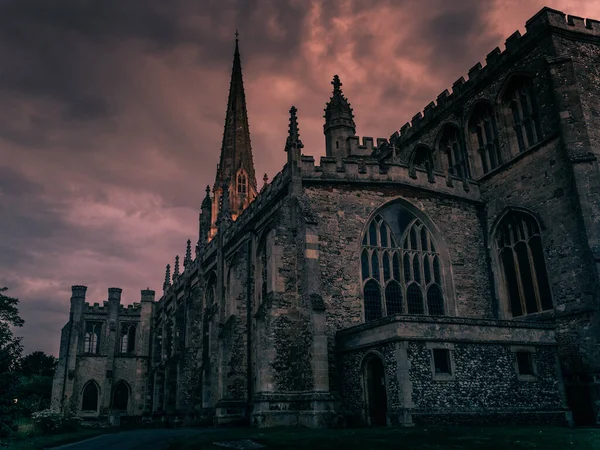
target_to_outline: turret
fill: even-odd
[[[121,299],[122,289],[120,288],[113,287],[108,289],[108,298],[109,302],[113,302],[120,303]]]
[[[342,84],[338,75],[334,75],[332,83],[333,87],[333,94],[326,106],[324,118],[325,118],[324,131],[326,142],[326,157],[336,157],[340,166],[342,158],[348,157],[347,138],[355,136],[356,124],[355,126],[353,111],[348,101],[344,96],[341,89]]]

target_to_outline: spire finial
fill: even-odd
[[[220,208],[217,221],[220,223],[224,221],[229,221],[232,219],[230,205],[229,191],[229,187],[227,183],[223,183],[222,189],[221,200]]]
[[[186,267],[192,262],[191,249],[191,240],[189,239],[188,238],[187,242],[185,259],[184,260],[184,267],[188,268]]]
[[[170,266],[170,264],[166,264],[165,280],[163,285],[163,289],[166,291],[168,287],[171,283]]]
[[[237,27],[236,30],[235,35],[236,39],[236,43],[239,39],[239,33]]]
[[[267,173],[265,173],[263,177],[264,188],[268,184],[268,180],[269,180]]]
[[[342,84],[338,75],[336,74],[335,74],[331,83],[334,87],[334,92],[340,92]]]
[[[299,137],[299,129],[297,119],[297,110],[295,106],[292,106],[289,111],[290,115],[288,137],[286,143],[286,151],[290,146],[294,145],[298,148],[303,148],[303,145]]]
[[[173,276],[173,280],[175,283],[175,281],[180,274],[179,257],[179,255],[176,255],[175,259],[175,263]]]

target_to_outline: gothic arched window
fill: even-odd
[[[520,154],[541,140],[542,136],[539,114],[531,79],[523,76],[516,76],[509,84],[502,98],[505,119],[507,124],[507,130],[512,148],[518,148]]]
[[[135,342],[136,328],[136,324],[122,324],[121,328],[120,341],[120,353],[127,354],[132,354],[135,350]]]
[[[409,175],[414,178],[416,178],[416,168],[420,168],[426,171],[428,178],[429,182],[434,182],[434,178],[433,174],[434,166],[433,154],[430,148],[424,145],[418,145],[414,150],[411,156],[409,166]]]
[[[128,385],[123,381],[119,381],[116,385],[113,391],[113,400],[112,404],[114,409],[120,411],[127,411],[128,407],[129,393],[130,391]]]
[[[82,403],[81,410],[85,412],[96,412],[98,409],[98,402],[99,392],[98,385],[93,381],[89,381],[85,386],[82,393]]]
[[[553,305],[549,281],[543,252],[539,227],[536,220],[528,213],[513,211],[503,218],[499,224],[496,233],[496,243],[506,299],[513,317],[516,317],[552,309]]]
[[[398,217],[393,217],[393,213],[385,211],[375,216],[370,223],[363,238],[360,258],[365,312],[365,321],[375,320],[383,316],[406,313],[415,314],[445,315],[440,258],[435,246],[433,237],[425,225],[404,208],[395,208]],[[387,215],[389,222],[382,217]],[[394,229],[389,224],[393,223]]]
[[[100,354],[100,340],[102,324],[101,322],[86,322],[86,326],[84,338],[84,353],[91,354]]]
[[[490,105],[483,103],[479,103],[475,108],[470,118],[468,126],[470,137],[471,148],[477,149],[482,165],[483,175],[499,166],[501,162],[497,129],[494,112]]]
[[[459,128],[453,125],[448,124],[444,126],[439,142],[439,152],[447,154],[448,170],[450,174],[460,177],[470,177],[470,173],[466,155],[462,144],[461,135]]]
[[[241,172],[237,175],[237,190],[238,194],[246,194],[247,192],[247,179],[245,173]]]
[[[206,285],[206,307],[208,307],[215,303],[216,297],[216,276],[213,271],[209,276]]]

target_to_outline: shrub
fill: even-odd
[[[65,431],[71,431],[77,429],[80,419],[69,414],[56,411],[50,409],[46,409],[32,414],[32,419],[36,428],[42,433],[47,434]]]

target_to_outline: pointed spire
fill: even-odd
[[[236,39],[231,79],[220,160],[216,177],[215,186],[221,186],[224,182],[235,186],[237,171],[242,167],[248,175],[248,184],[255,194],[257,186],[252,153],[249,129],[245,94],[243,84],[241,62],[239,50],[239,34],[236,29]]]
[[[265,189],[268,184],[269,179],[267,173],[265,173],[263,177],[263,185],[261,189],[261,192]]]
[[[175,259],[175,263],[173,277],[173,278],[174,283],[179,276],[180,274],[179,258],[179,255],[176,255]]]
[[[163,290],[166,291],[171,284],[170,264],[167,264],[166,266],[165,279],[163,285]]]
[[[342,84],[338,75],[335,74],[331,83],[333,86],[333,92],[329,102],[326,105],[324,119],[325,117],[324,132],[326,139],[326,156],[336,158],[339,166],[345,157],[349,156],[348,138],[355,135],[356,127],[354,119],[353,111],[347,99],[345,98],[341,89]]]
[[[191,241],[189,238],[187,241],[186,250],[186,254],[184,260],[184,267],[186,268],[190,265],[192,261],[191,250]]]

